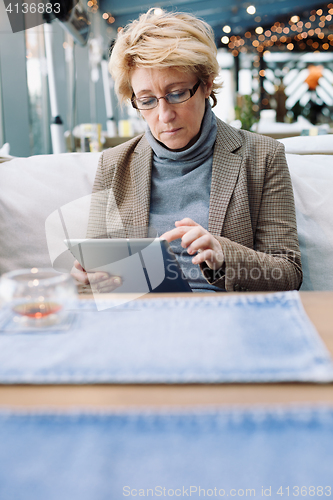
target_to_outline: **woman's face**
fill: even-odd
[[[198,137],[205,110],[205,100],[211,94],[212,82],[206,85],[201,84],[195,94],[188,100],[179,104],[170,104],[164,99],[159,99],[157,107],[150,110],[140,110],[141,114],[148,124],[152,134],[156,139],[169,149],[177,151],[186,149],[195,143]],[[186,73],[174,68],[157,69],[147,68],[135,68],[131,74],[131,84],[136,98],[151,97],[163,97],[168,93],[182,89],[192,89],[199,79],[192,73]]]

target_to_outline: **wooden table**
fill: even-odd
[[[115,385],[109,384],[89,385],[0,385],[0,407],[43,408],[111,408],[135,406],[183,406],[210,405],[214,406],[229,405],[299,403],[328,403],[333,405],[333,384],[285,383],[268,384],[222,384],[210,385],[206,384],[166,385]],[[300,296],[306,311],[333,357],[333,292],[301,292]],[[201,295],[195,294],[196,298]],[[153,297],[148,295],[144,298]]]

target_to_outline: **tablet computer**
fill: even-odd
[[[122,285],[115,289],[114,293],[144,293],[193,292],[183,273],[169,244],[166,240],[158,238],[122,239],[111,238],[109,239],[75,239],[65,240],[65,244],[73,255],[87,272],[102,271],[122,278]]]

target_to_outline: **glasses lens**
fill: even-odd
[[[160,98],[152,97],[143,98],[141,99],[133,98],[132,102],[135,107],[140,110],[147,110],[152,109],[156,107],[159,99],[164,99],[170,104],[178,104],[186,101],[190,99],[194,94],[200,85],[200,80],[192,89],[186,89],[172,92]]]
[[[157,100],[155,97],[151,98],[139,99],[134,99],[135,102],[138,109],[146,110],[147,109],[151,109],[155,107],[156,107],[158,101]]]
[[[191,97],[190,91],[189,89],[185,89],[185,90],[178,91],[167,94],[165,97],[168,103],[172,104],[176,104],[181,103],[187,100]]]

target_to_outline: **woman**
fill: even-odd
[[[230,127],[214,116],[209,99],[216,105],[216,93],[220,86],[216,81],[219,72],[213,31],[206,23],[189,14],[164,12],[156,16],[151,9],[119,33],[110,58],[110,69],[120,101],[130,100],[147,123],[147,132],[115,148],[104,151],[101,156],[93,190],[95,199],[92,204],[88,237],[135,236],[139,235],[147,236],[149,227],[154,227],[171,245],[193,290],[206,291],[284,290],[299,289],[302,279],[301,263],[297,234],[293,193],[283,146],[275,140]],[[102,273],[86,274],[77,262],[74,276],[82,283],[94,283],[99,290],[111,290],[120,285],[119,277],[111,277]]]

